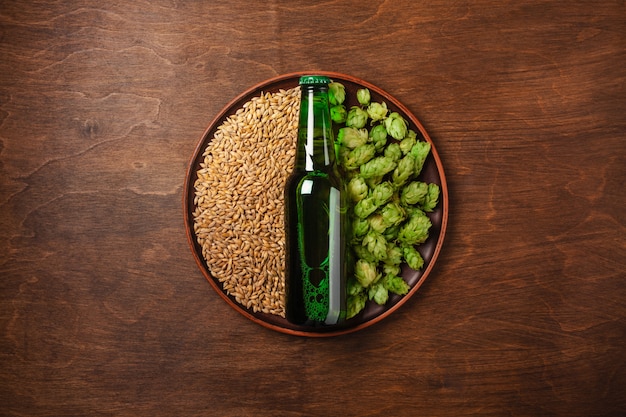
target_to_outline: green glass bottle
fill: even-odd
[[[295,324],[317,327],[334,326],[345,320],[346,310],[345,238],[347,201],[345,187],[337,166],[328,99],[329,78],[322,76],[304,76],[300,78],[301,94],[301,103],[295,167],[285,185],[286,267],[286,319]]]

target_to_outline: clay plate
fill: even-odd
[[[388,317],[414,295],[432,271],[442,246],[447,225],[448,211],[448,192],[443,167],[434,144],[419,120],[404,106],[392,96],[379,88],[367,82],[351,76],[333,72],[313,71],[286,74],[266,80],[250,88],[235,98],[215,117],[199,140],[189,164],[186,176],[183,195],[184,217],[186,232],[193,255],[200,270],[214,290],[233,308],[247,318],[260,325],[279,332],[300,336],[319,337],[335,336],[361,330]],[[197,172],[203,159],[202,155],[217,129],[227,117],[233,114],[253,97],[263,92],[271,92],[296,87],[300,76],[313,73],[327,76],[335,81],[341,82],[346,88],[346,108],[356,104],[355,95],[357,89],[365,87],[370,90],[372,101],[385,101],[390,111],[397,111],[409,122],[410,128],[421,134],[423,140],[430,142],[431,152],[425,163],[419,179],[425,182],[438,184],[441,190],[439,203],[436,208],[429,216],[432,222],[428,240],[417,248],[425,260],[422,271],[415,271],[403,266],[402,275],[411,288],[408,294],[404,296],[390,295],[389,300],[385,306],[380,306],[370,301],[360,314],[349,320],[341,327],[324,331],[314,330],[305,327],[293,325],[281,317],[263,313],[255,313],[238,303],[224,291],[220,282],[212,276],[202,255],[201,248],[197,242],[193,227],[194,195],[194,183],[197,178]]]

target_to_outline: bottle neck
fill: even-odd
[[[302,171],[326,170],[335,164],[335,154],[328,98],[328,87],[324,85],[301,85],[301,99],[298,141],[296,156],[296,169]]]

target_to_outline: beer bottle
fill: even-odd
[[[301,95],[300,114],[295,166],[285,185],[286,268],[285,272],[286,298],[286,319],[294,324],[317,327],[337,325],[346,319],[346,277],[345,248],[347,198],[344,184],[337,165],[328,98],[329,77],[312,75],[300,77]]]

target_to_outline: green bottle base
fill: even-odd
[[[346,308],[346,289],[344,236],[345,220],[345,206],[342,202],[341,185],[325,172],[316,171],[295,174],[288,180],[285,196],[286,211],[285,215],[287,236],[286,257],[286,319],[294,324],[310,326],[336,326],[345,320]]]

